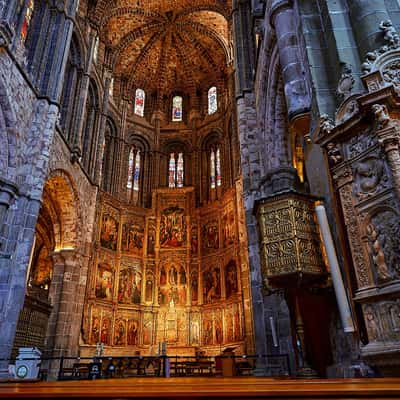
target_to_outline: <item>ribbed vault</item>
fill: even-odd
[[[229,28],[230,8],[228,0],[163,0],[152,1],[148,0],[100,0],[96,5],[95,19],[99,25],[102,40],[111,51],[115,74],[127,80],[129,89],[140,87],[149,92],[157,93],[159,97],[168,96],[178,89],[194,95],[196,89],[208,87],[210,83],[218,81],[224,78],[228,61],[230,57],[228,53],[230,36]]]

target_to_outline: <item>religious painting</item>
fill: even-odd
[[[170,288],[168,295],[169,304],[172,305],[177,305],[180,303],[179,292],[177,287],[174,286]]]
[[[160,285],[164,285],[167,284],[167,277],[166,270],[164,266],[162,266],[160,272]]]
[[[103,317],[101,326],[100,341],[106,345],[110,345],[111,343],[111,328],[112,330],[111,318],[109,317]]]
[[[229,343],[233,342],[235,340],[233,322],[232,309],[230,308],[226,311],[225,316],[225,326],[226,332],[225,334],[226,342]]]
[[[193,305],[197,304],[198,300],[198,273],[197,271],[193,271],[191,275],[190,289],[191,291],[191,301]]]
[[[181,265],[179,272],[179,284],[184,285],[187,283],[186,272],[184,267],[182,266]]]
[[[215,343],[218,344],[222,344],[223,342],[223,333],[222,324],[222,320],[221,318],[217,316],[215,319],[214,323],[215,333]]]
[[[186,340],[187,334],[187,325],[186,316],[187,315],[183,314],[182,315],[178,315],[177,324],[177,339],[178,345],[182,345],[183,346],[187,344],[187,338]]]
[[[213,221],[206,224],[202,227],[202,248],[205,253],[208,253],[213,251],[219,248],[219,242],[218,223],[217,221]]]
[[[235,238],[235,222],[234,213],[235,212],[231,211],[230,212],[224,215],[222,221],[222,227],[223,243],[224,247],[228,247],[233,244],[234,244]]]
[[[204,315],[203,324],[203,341],[204,345],[212,345],[213,343],[213,327],[212,316],[210,315]]]
[[[146,345],[150,345],[152,344],[153,326],[153,315],[150,313],[145,313],[144,315],[143,328],[143,344]]]
[[[195,256],[198,254],[198,230],[197,226],[192,226],[191,231],[191,253],[194,257]]]
[[[193,314],[195,313],[191,314],[190,329],[190,345],[199,345],[200,343],[200,318],[199,314]]]
[[[122,241],[121,243],[122,251],[128,253],[132,255],[142,255],[143,250],[144,230],[141,226],[129,222],[124,224],[122,228]]]
[[[149,224],[148,230],[147,245],[147,254],[150,255],[154,255],[155,253],[156,232],[154,221],[150,221]]]
[[[241,319],[240,312],[239,308],[237,304],[234,304],[233,307],[233,317],[234,329],[235,341],[238,341],[242,339],[242,334]]]
[[[120,271],[119,278],[118,298],[118,302],[124,304],[140,304],[141,300],[141,292],[142,278],[141,273],[134,268],[128,267]]]
[[[100,299],[109,300],[111,301],[113,297],[113,273],[112,269],[110,265],[105,263],[101,263],[98,265],[96,281],[95,294],[96,298]]]
[[[181,305],[185,305],[186,303],[186,286],[180,286],[178,289],[178,304]]]
[[[236,263],[232,259],[227,265],[225,271],[225,279],[226,297],[227,299],[236,294],[238,290],[237,271]]]
[[[127,343],[129,346],[133,346],[138,344],[139,324],[139,322],[135,319],[130,319],[129,321],[128,319],[127,338]]]
[[[184,246],[186,242],[186,225],[184,213],[184,209],[177,207],[170,207],[162,212],[161,218],[160,231],[160,243],[163,248],[171,247],[175,248]]]
[[[208,304],[220,300],[221,296],[221,279],[220,268],[214,267],[203,273],[203,300],[205,304]]]
[[[101,320],[100,315],[96,314],[95,313],[92,317],[91,329],[90,340],[90,344],[95,344],[100,342],[100,324]]]
[[[167,305],[169,302],[169,292],[167,288],[159,288],[159,290],[158,301],[160,305]]]
[[[126,343],[126,321],[123,319],[118,319],[115,321],[114,328],[114,339],[113,341],[115,346],[124,346]]]
[[[119,224],[117,220],[108,214],[104,214],[102,220],[102,225],[100,238],[100,242],[101,246],[107,249],[115,251],[117,250],[118,230]]]
[[[153,301],[153,281],[151,277],[147,277],[145,287],[145,301],[148,302],[148,303]]]

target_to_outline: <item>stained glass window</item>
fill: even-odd
[[[140,89],[137,89],[135,95],[135,100],[134,113],[139,116],[143,117],[144,116],[145,100],[145,94],[144,90]]]
[[[131,149],[129,154],[128,169],[128,173],[127,188],[128,190],[132,190],[133,186],[133,174],[135,158],[134,151],[135,150]]]
[[[114,78],[111,78],[110,84],[109,87],[109,97],[111,98],[113,97],[114,87]]]
[[[208,114],[210,115],[216,113],[218,109],[217,94],[217,89],[214,85],[214,87],[211,87],[208,92]]]
[[[137,151],[135,159],[135,165],[133,181],[133,190],[135,191],[139,191],[139,182],[140,170],[140,166],[141,158],[140,151]]]
[[[222,184],[222,179],[221,166],[221,162],[220,149],[218,148],[216,152],[216,179],[217,185],[219,188]]]
[[[176,154],[172,153],[170,154],[169,169],[169,186],[170,188],[174,188],[176,186],[175,183],[175,174],[176,170],[175,155]]]
[[[211,163],[210,167],[211,171],[211,188],[214,189],[215,189],[216,185],[215,172],[216,172],[215,163],[215,153],[213,149],[211,151],[210,161]]]
[[[27,4],[27,7],[21,30],[21,38],[23,42],[25,42],[27,37],[28,32],[31,21],[34,8],[34,0],[29,0]]]
[[[130,151],[129,155],[128,166],[127,192],[127,200],[131,202],[136,205],[138,201],[139,197],[140,185],[141,159],[141,152],[134,147]]]
[[[96,63],[97,63],[98,54],[99,42],[99,37],[96,37],[94,46],[93,55],[93,62]]]
[[[182,116],[183,100],[181,96],[175,96],[173,99],[173,100],[172,121],[176,122],[178,121],[182,121]]]
[[[183,187],[184,185],[184,166],[183,153],[179,153],[178,157],[177,168],[177,187]]]

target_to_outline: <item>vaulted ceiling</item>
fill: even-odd
[[[127,78],[129,87],[133,89],[138,87],[157,93],[161,96],[170,94],[175,91],[182,91],[192,94],[199,88],[204,88],[224,78],[230,58],[229,52],[231,8],[228,0],[99,0],[96,7],[95,18],[100,27],[101,39],[111,50],[115,75]]]

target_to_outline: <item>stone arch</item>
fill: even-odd
[[[14,181],[17,167],[17,161],[18,133],[15,128],[16,126],[16,117],[10,101],[9,102],[10,97],[5,86],[3,84],[2,80],[0,80],[0,132],[3,132],[0,135],[0,176],[10,181]]]
[[[270,64],[266,75],[266,80],[269,84],[266,88],[266,98],[270,100],[265,104],[265,110],[262,130],[264,134],[263,140],[264,166],[264,172],[283,166],[287,166],[289,161],[288,147],[289,139],[289,127],[287,117],[287,107],[285,98],[283,77],[279,59],[279,53],[276,45],[272,52]]]
[[[44,186],[43,203],[42,208],[47,208],[54,223],[55,243],[55,250],[64,249],[76,249],[79,245],[77,239],[77,234],[81,229],[81,209],[78,197],[70,176],[64,170],[54,170],[50,175]]]

